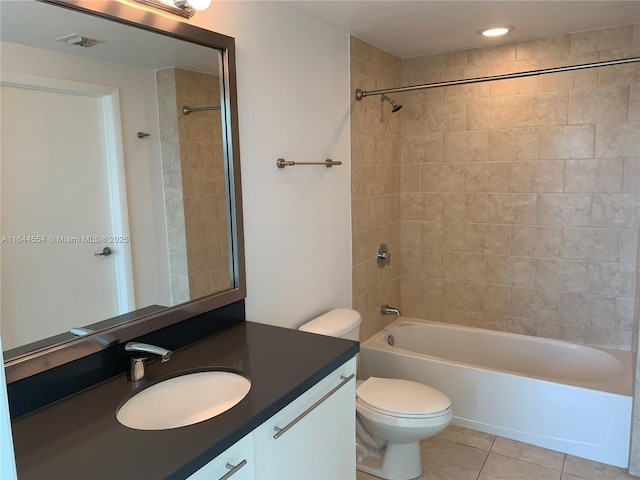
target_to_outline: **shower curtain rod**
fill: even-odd
[[[568,66],[512,73],[458,80],[440,82],[418,85],[368,91],[356,90],[356,99],[359,100],[367,96],[376,95],[383,95],[432,88],[470,84],[491,81],[527,77],[545,74],[592,68],[637,62],[640,62],[640,56],[630,58],[590,63]]]

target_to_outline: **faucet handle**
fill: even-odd
[[[386,265],[390,265],[391,258],[391,254],[388,250],[387,246],[383,242],[379,247],[376,258],[377,258],[378,268],[382,268]]]
[[[156,346],[138,342],[128,342],[125,346],[125,352],[131,355],[131,362],[127,377],[128,381],[136,382],[144,379],[146,376],[145,362],[149,354],[157,355],[161,358],[161,362],[165,362],[169,360],[172,354],[172,351]]]
[[[145,357],[132,357],[131,359],[130,368],[127,375],[127,380],[134,382],[137,382],[146,378],[146,374],[145,361],[148,359]]]

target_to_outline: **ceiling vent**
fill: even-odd
[[[99,40],[86,37],[76,34],[72,34],[62,37],[58,38],[57,41],[71,45],[89,48],[101,43],[105,43],[105,41],[101,41]]]

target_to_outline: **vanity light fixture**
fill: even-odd
[[[477,33],[483,36],[488,37],[495,37],[502,36],[514,30],[516,28],[510,25],[505,25],[507,26],[503,26],[493,27],[489,28],[480,30]]]
[[[210,6],[212,0],[132,0],[143,5],[159,9],[163,11],[175,14],[183,17],[189,19],[194,16],[197,11],[204,10]]]

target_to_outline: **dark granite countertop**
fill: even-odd
[[[261,424],[356,354],[359,348],[356,342],[316,335],[289,329],[248,322],[243,322],[175,352],[170,361],[165,363],[154,362],[148,365],[149,381],[194,368],[220,366],[236,368],[248,375],[252,383],[250,392],[238,405],[218,416],[191,426],[159,431],[134,430],[121,425],[116,418],[116,410],[133,389],[124,374],[44,408],[14,420],[12,424],[15,455],[19,479],[84,479],[139,479],[186,478]]]

